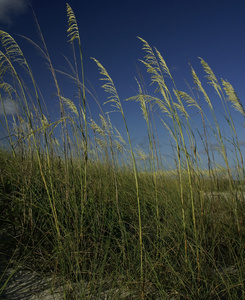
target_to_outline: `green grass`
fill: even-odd
[[[8,226],[9,234],[14,236],[15,244],[12,260],[16,265],[25,262],[25,266],[41,273],[44,277],[52,274],[54,280],[65,283],[64,299],[103,299],[103,293],[106,289],[108,299],[121,299],[127,290],[128,299],[182,299],[244,299],[245,263],[244,259],[245,227],[244,171],[243,158],[231,112],[232,107],[245,116],[244,109],[232,86],[226,81],[219,82],[206,62],[200,60],[209,81],[223,104],[225,119],[230,129],[230,139],[223,136],[212,103],[195,71],[191,68],[194,83],[198,92],[196,96],[178,90],[174,80],[161,54],[142,39],[143,49],[146,53],[143,63],[157,89],[155,95],[147,95],[145,87],[138,82],[139,94],[127,100],[138,101],[146,124],[150,153],[143,153],[142,149],[134,149],[124,113],[123,106],[112,79],[102,65],[96,60],[110,104],[120,113],[125,126],[127,142],[111,122],[110,115],[101,110],[100,121],[96,123],[88,114],[89,110],[85,86],[81,45],[77,23],[72,9],[67,5],[69,43],[78,43],[82,74],[81,82],[77,73],[71,75],[78,88],[79,106],[61,94],[55,71],[45,46],[45,55],[54,79],[60,104],[60,120],[52,122],[39,96],[36,83],[26,59],[14,39],[5,32],[0,31],[1,53],[1,102],[4,108],[4,98],[14,101],[20,109],[11,121],[5,112],[1,122],[7,144],[0,149],[0,163],[1,227]],[[168,130],[173,151],[172,160],[175,165],[171,171],[163,168],[165,157],[160,151],[158,133],[162,130]],[[188,112],[189,107],[196,109],[203,127],[202,135],[192,124]],[[32,83],[28,90],[21,79],[20,64],[28,71]],[[211,145],[214,139],[217,143],[219,154],[224,163],[222,167],[216,163]],[[204,149],[208,163],[207,170],[203,168],[199,154]],[[165,84],[166,75],[172,81],[173,91]],[[232,162],[226,151],[227,142],[233,153]],[[155,128],[155,120],[159,117],[163,127]],[[211,121],[204,113],[210,109]],[[57,130],[61,139],[57,139]]]

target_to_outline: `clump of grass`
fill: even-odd
[[[158,50],[151,47],[145,40],[141,39],[146,55],[142,62],[156,87],[155,94],[148,93],[143,85],[137,80],[139,93],[126,100],[139,102],[146,125],[150,152],[146,153],[132,144],[122,103],[112,79],[100,62],[94,58],[105,83],[103,87],[109,98],[106,102],[115,107],[122,114],[128,142],[111,121],[110,114],[102,111],[99,116],[88,115],[89,110],[88,91],[85,86],[85,76],[78,25],[72,8],[67,4],[68,28],[68,40],[73,44],[77,40],[82,74],[80,81],[75,50],[74,55],[74,74],[67,74],[76,83],[79,105],[61,93],[56,74],[43,37],[44,48],[43,53],[47,60],[54,80],[60,105],[60,120],[53,122],[40,99],[36,82],[27,61],[15,40],[6,32],[0,31],[1,50],[1,74],[0,93],[4,116],[1,124],[6,136],[7,146],[0,149],[0,188],[1,198],[0,207],[2,211],[1,226],[6,227],[14,238],[17,251],[13,252],[13,262],[25,261],[25,266],[41,272],[44,277],[52,274],[54,280],[64,284],[64,299],[86,299],[100,298],[119,299],[123,297],[143,299],[199,299],[244,298],[244,241],[245,235],[244,212],[244,191],[240,188],[244,181],[244,170],[243,157],[229,104],[245,116],[242,104],[230,83],[222,80],[221,85],[208,65],[202,58],[201,63],[208,79],[220,99],[231,134],[230,140],[223,136],[211,100],[192,66],[191,72],[197,92],[196,96],[179,90],[166,63]],[[165,155],[158,145],[158,133],[162,130],[168,132],[172,149],[173,170],[163,169]],[[19,72],[19,66],[24,66],[31,79],[34,98],[30,98]],[[6,96],[19,107],[12,120],[4,109],[4,100]],[[196,109],[203,126],[203,132],[196,130],[188,111],[189,107]],[[223,166],[217,164],[211,144],[215,138]],[[200,158],[203,145],[208,163],[205,170]],[[231,163],[226,150],[228,144],[235,156]],[[170,78],[173,91],[166,83],[165,76]],[[156,127],[158,116],[163,127]],[[212,119],[208,119],[207,108],[211,113]],[[60,129],[61,139],[56,133]],[[6,287],[4,282],[0,292]]]

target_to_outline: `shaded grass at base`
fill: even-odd
[[[86,202],[81,210],[79,173],[76,164],[70,169],[69,184],[65,186],[62,162],[59,171],[52,169],[52,178],[55,189],[54,198],[61,234],[58,240],[52,215],[44,187],[42,183],[36,161],[28,158],[21,160],[1,151],[1,198],[6,200],[1,202],[2,219],[0,224],[10,223],[18,234],[15,238],[19,241],[19,249],[32,251],[30,262],[31,266],[44,272],[55,272],[55,276],[61,276],[71,282],[83,279],[94,284],[106,277],[111,277],[116,281],[123,277],[125,285],[134,290],[140,289],[140,272],[139,268],[140,256],[138,237],[136,196],[133,181],[133,174],[130,169],[118,171],[118,204],[115,199],[115,188],[112,168],[99,163],[88,164],[88,192]],[[238,213],[241,231],[238,233],[232,210],[231,199],[220,196],[219,198],[205,197],[196,190],[195,197],[198,237],[197,244],[194,237],[190,201],[186,190],[187,258],[185,262],[183,229],[181,220],[180,199],[177,179],[160,177],[158,184],[159,210],[159,219],[157,219],[155,205],[155,189],[150,174],[144,173],[139,179],[140,198],[142,207],[142,224],[144,255],[144,273],[145,291],[152,289],[166,297],[172,293],[176,293],[180,299],[192,299],[204,295],[217,300],[223,294],[232,297],[243,290],[245,229],[244,224],[244,201],[238,204]],[[201,267],[199,271],[196,262],[198,258]],[[196,257],[196,248],[199,248],[199,258]],[[204,197],[202,208],[200,197]],[[228,271],[232,267],[233,272]]]

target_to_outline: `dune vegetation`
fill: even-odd
[[[0,152],[0,189],[1,227],[6,228],[13,241],[10,249],[5,247],[0,251],[12,256],[5,268],[11,264],[17,272],[19,265],[34,270],[43,276],[53,276],[52,284],[60,283],[64,286],[63,299],[245,299],[245,225],[244,162],[234,119],[237,113],[245,117],[245,111],[232,85],[226,80],[218,80],[207,63],[202,59],[199,60],[207,77],[200,79],[192,66],[190,66],[194,89],[186,92],[179,90],[165,61],[159,51],[140,38],[145,56],[141,61],[156,92],[149,94],[143,81],[137,79],[138,93],[126,101],[137,102],[142,112],[148,139],[148,152],[134,146],[124,111],[124,102],[120,98],[113,80],[99,61],[95,59],[107,99],[107,108],[119,112],[124,125],[124,134],[111,122],[111,113],[104,112],[99,104],[100,114],[96,117],[90,112],[88,98],[92,96],[86,86],[80,37],[77,22],[71,7],[67,3],[68,41],[74,49],[74,74],[67,74],[77,86],[75,101],[62,94],[57,75],[41,32],[42,48],[32,41],[33,47],[37,46],[46,60],[54,80],[60,111],[60,119],[54,121],[47,110],[28,61],[15,39],[6,32],[0,31],[0,80],[1,130],[3,134]],[[172,149],[172,169],[165,168],[165,157],[160,145],[159,134],[162,130],[167,132]],[[223,120],[229,129],[229,133],[224,134],[212,102],[214,96],[222,108]],[[6,100],[17,108],[15,114],[9,115],[6,109]],[[199,126],[195,127],[189,114],[191,109],[198,117]],[[208,82],[214,93],[209,95],[204,87]],[[7,284],[7,280],[0,288],[0,295]],[[217,152],[222,163],[216,163]]]

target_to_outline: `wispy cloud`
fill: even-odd
[[[29,0],[0,0],[0,23],[8,25],[11,25],[14,17],[21,14],[25,12],[28,6]]]
[[[17,112],[16,102],[15,104],[13,101],[9,100],[5,99],[7,100],[3,100],[3,106],[1,102],[0,104],[0,116],[3,116],[4,114],[4,110],[6,114],[6,115],[10,115],[18,113]],[[3,107],[4,105],[4,109]]]

